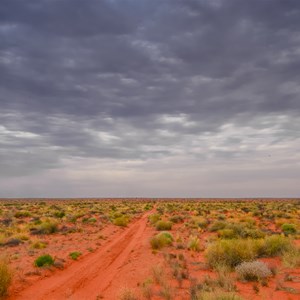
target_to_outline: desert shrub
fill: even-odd
[[[150,214],[148,218],[151,224],[154,224],[161,219],[161,215],[159,214]]]
[[[174,240],[172,235],[168,232],[161,232],[153,237],[150,241],[150,242],[152,249],[160,249],[166,246],[168,246],[172,244],[173,240]]]
[[[163,282],[162,287],[160,291],[160,295],[161,295],[163,299],[170,300],[172,300],[174,296],[174,291],[172,287],[169,282]]]
[[[128,288],[123,288],[120,293],[118,299],[121,300],[138,300],[138,298],[135,294],[133,290]]]
[[[145,299],[150,300],[152,299],[154,292],[152,286],[152,280],[150,279],[148,279],[144,281],[142,285],[142,293]]]
[[[39,267],[50,266],[54,264],[54,260],[51,255],[47,254],[40,256],[36,259],[34,263],[35,265],[35,266]]]
[[[224,292],[218,291],[220,292],[202,292],[201,294],[197,295],[195,299],[192,300],[243,300],[243,298],[234,293],[230,293]]]
[[[196,226],[201,228],[203,229],[207,227],[209,223],[207,219],[201,216],[194,216],[193,218],[192,216],[191,223],[192,223],[196,225]]]
[[[52,234],[58,231],[58,224],[56,222],[46,221],[47,222],[42,222],[37,228],[37,229],[33,231],[33,233],[38,234]]]
[[[155,229],[161,231],[164,230],[171,230],[172,228],[172,223],[168,221],[164,221],[160,220],[162,221],[158,221],[155,226],[157,228]]]
[[[228,292],[232,292],[236,290],[235,280],[230,276],[230,270],[227,266],[221,265],[219,265],[215,268],[217,272],[217,280],[216,278],[217,284],[218,286]]]
[[[20,245],[22,242],[22,240],[18,238],[12,238],[8,239],[5,243],[4,241],[3,245],[6,246],[12,247]]]
[[[233,240],[221,240],[214,242],[208,246],[205,254],[207,262],[211,267],[215,267],[219,265],[223,265],[227,266],[231,268],[236,266],[244,261],[250,261],[254,259],[258,254],[259,250],[262,246],[263,242],[262,240],[254,240],[237,239]]]
[[[13,215],[17,218],[22,218],[31,216],[31,213],[27,211],[19,211],[17,212]]]
[[[32,249],[43,249],[47,247],[47,242],[41,241],[36,241],[32,243],[31,246]]]
[[[123,216],[118,217],[113,220],[113,224],[118,226],[125,227],[128,225],[129,221],[128,217],[127,217],[123,215]]]
[[[155,282],[156,283],[162,285],[164,283],[165,279],[165,275],[164,270],[161,265],[155,265],[154,267],[153,265],[152,272],[153,278]]]
[[[1,298],[7,295],[7,292],[12,280],[12,273],[8,266],[8,263],[3,259],[1,259],[0,262],[0,298]]]
[[[299,249],[295,247],[291,247],[287,250],[286,250],[282,256],[282,260],[283,264],[287,267],[293,268],[298,267],[300,266],[300,249]]]
[[[76,252],[71,252],[69,255],[71,259],[75,260],[79,259],[77,258],[82,255],[82,253],[78,251],[74,251]]]
[[[239,278],[242,280],[249,281],[257,281],[271,276],[272,274],[270,270],[265,263],[264,263],[260,261],[254,261],[250,262],[243,262],[236,267],[235,269]]]
[[[267,256],[274,256],[283,254],[286,251],[292,246],[290,239],[289,239],[286,237],[279,235],[271,235],[273,236],[269,236],[264,239],[264,243],[261,254]]]
[[[245,231],[245,235],[247,238],[260,239],[265,237],[265,233],[260,230],[256,229],[246,229]]]
[[[237,233],[232,229],[226,228],[225,229],[219,230],[218,229],[218,234],[220,238],[225,239],[233,239],[238,237]]]
[[[216,221],[209,227],[209,231],[213,232],[221,230],[225,228],[227,224],[226,222],[222,221]]]
[[[53,216],[57,218],[63,218],[65,216],[65,212],[63,211],[57,211],[53,213]]]
[[[184,218],[182,216],[178,215],[175,215],[170,217],[170,221],[174,223],[180,223],[184,221]]]
[[[293,234],[297,233],[297,230],[295,225],[293,224],[288,224],[286,223],[282,225],[281,228],[284,234],[286,235]]]
[[[200,242],[199,238],[195,236],[191,236],[189,239],[187,247],[188,249],[193,251],[197,251],[197,252],[201,250]]]

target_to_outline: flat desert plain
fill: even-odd
[[[210,299],[225,300],[254,299],[300,299],[300,199],[13,199],[1,199],[0,207],[0,298],[13,300],[40,299],[71,299],[75,300],[92,299],[124,300],[145,299],[205,300]]]

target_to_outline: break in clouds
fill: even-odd
[[[204,197],[299,196],[300,162],[300,2],[295,0],[41,0],[1,0],[0,13],[0,197],[65,197],[96,196]]]

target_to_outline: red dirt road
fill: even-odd
[[[104,299],[103,295],[112,282],[115,276],[117,276],[120,270],[130,258],[132,252],[138,247],[142,240],[143,234],[146,228],[148,212],[140,219],[131,224],[117,237],[113,240],[109,242],[102,248],[73,264],[68,268],[62,271],[57,272],[53,276],[39,280],[36,283],[9,299],[36,300],[52,300],[69,299],[73,300],[96,299]]]

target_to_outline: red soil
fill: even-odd
[[[20,299],[24,300],[29,299],[74,299],[114,299],[119,279],[123,269],[127,269],[129,273],[124,274],[126,283],[130,283],[130,279],[134,279],[135,285],[138,274],[133,275],[130,271],[139,271],[140,274],[144,269],[143,264],[148,271],[151,263],[152,263],[149,242],[145,233],[148,213],[141,218],[133,223],[116,237],[112,241],[108,241],[106,245],[63,270],[55,272],[51,277],[44,278],[38,281],[30,287],[26,288],[16,295],[12,295],[9,299]],[[133,266],[132,263],[129,270],[127,264],[143,252],[147,252],[148,256],[142,264],[137,266],[137,268],[130,270]],[[140,251],[145,246],[149,248],[148,251]]]

